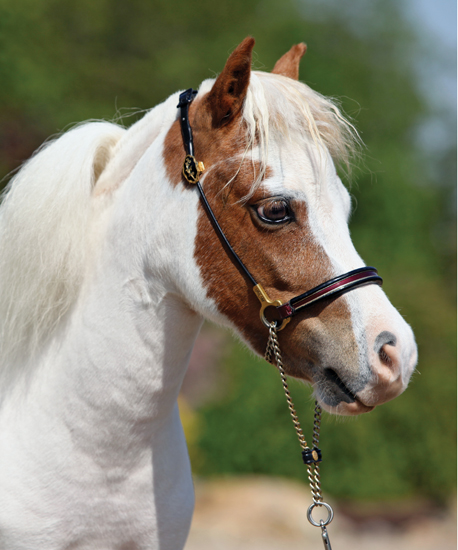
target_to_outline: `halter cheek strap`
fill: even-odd
[[[196,161],[194,154],[194,149],[192,131],[189,121],[188,113],[190,104],[198,92],[192,89],[189,89],[180,94],[178,108],[180,108],[180,118],[181,130],[185,149],[187,154],[183,166],[182,174],[189,183],[196,185],[205,210],[215,230],[223,244],[227,252],[233,259],[236,265],[255,287],[257,282],[243,263],[232,247],[225,235],[217,220],[202,188],[200,182],[200,177],[205,169],[203,162]]]
[[[204,164],[195,160],[192,130],[189,121],[189,106],[195,98],[197,91],[189,89],[179,95],[180,123],[183,141],[186,152],[182,173],[188,183],[196,185],[205,210],[226,251],[244,276],[253,284],[253,291],[261,303],[260,318],[269,329],[273,320],[277,322],[277,330],[283,329],[293,316],[305,308],[319,301],[343,294],[355,288],[370,284],[382,285],[382,279],[374,267],[363,267],[343,274],[319,285],[304,293],[293,298],[284,304],[279,300],[271,300],[262,286],[255,279],[230,244],[218,222],[212,210],[200,183],[200,178],[205,169]],[[269,322],[265,315],[265,310],[273,307],[272,318]]]

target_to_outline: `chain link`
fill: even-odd
[[[289,410],[300,445],[303,451],[311,451],[303,434],[303,433],[288,386],[286,374],[283,366],[277,333],[276,323],[272,322],[269,327],[269,335],[265,357],[266,361],[275,365],[279,371]],[[307,465],[308,478],[311,489],[313,503],[309,509],[309,520],[314,525],[323,527],[332,521],[333,515],[332,509],[327,503],[323,502],[323,498],[321,488],[321,482],[320,469],[318,463],[312,463]],[[315,402],[312,444],[313,448],[317,449],[319,445],[321,418],[322,411],[318,402]],[[329,511],[328,519],[324,522],[316,523],[311,516],[312,511],[317,506],[324,507]]]
[[[317,504],[323,501],[321,489],[321,485],[320,468],[318,464],[310,464],[308,467],[308,476],[312,492],[313,502]],[[312,442],[314,447],[319,448],[319,442],[321,422],[321,408],[317,402],[315,402],[313,432]]]
[[[322,500],[321,483],[320,471],[318,460],[321,460],[321,453],[319,450],[319,443],[322,411],[317,401],[315,403],[313,429],[312,442],[313,446],[312,457],[315,452],[315,462],[308,462],[307,458],[303,458],[307,465],[308,478],[311,490],[313,503],[309,507],[307,513],[307,519],[314,526],[321,528],[321,535],[325,550],[332,550],[326,526],[330,524],[333,519],[334,514],[331,506]],[[269,326],[269,336],[265,356],[266,361],[277,366],[279,371],[289,410],[302,451],[307,456],[311,451],[305,439],[291,396],[288,385],[285,371],[283,365],[278,340],[276,323],[272,322]],[[326,519],[321,519],[317,521],[312,514],[316,507],[328,512]]]
[[[269,363],[273,363],[272,359],[275,359],[275,364],[279,371],[288,406],[293,422],[300,445],[303,450],[308,450],[309,448],[302,431],[298,417],[296,412],[294,406],[288,386],[286,375],[284,370],[280,351],[275,323],[271,323],[269,330],[269,338],[266,351],[265,358]]]

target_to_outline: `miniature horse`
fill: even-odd
[[[190,525],[194,501],[191,471],[176,401],[194,343],[204,318],[231,328],[256,352],[263,355],[269,331],[259,319],[259,304],[249,282],[226,253],[193,187],[182,176],[184,152],[176,93],[127,130],[111,123],[93,122],[79,126],[46,145],[27,162],[12,181],[0,210],[0,367],[1,387],[0,432],[0,547],[8,550],[183,549]],[[200,181],[217,219],[235,251],[272,298],[283,301],[344,272],[365,266],[352,245],[347,224],[351,208],[349,195],[336,174],[334,161],[345,162],[358,136],[333,103],[298,81],[298,66],[306,46],[296,45],[278,61],[271,74],[250,71],[254,40],[248,37],[234,50],[218,79],[204,81],[189,109],[196,156],[206,167]],[[331,413],[350,415],[361,414],[400,394],[407,386],[418,357],[412,331],[378,286],[370,285],[313,306],[294,318],[279,335],[286,373],[313,384],[318,402]]]

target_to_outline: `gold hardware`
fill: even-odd
[[[278,307],[284,304],[279,300],[271,300],[264,289],[261,285],[262,284],[258,284],[253,287],[253,291],[259,300],[261,304],[260,314],[260,318],[264,325],[268,328],[270,328],[271,324],[267,319],[264,314],[265,309],[271,306]],[[281,330],[287,325],[291,318],[283,319],[281,325],[276,330]]]
[[[196,161],[195,157],[191,155],[187,155],[184,161],[182,173],[185,178],[189,183],[193,184],[197,184],[201,176],[205,169],[204,163],[200,161]]]
[[[318,457],[318,453],[314,450],[312,452],[312,456],[315,461],[318,461],[319,455]]]

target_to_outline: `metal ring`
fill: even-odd
[[[314,526],[319,527],[323,527],[328,525],[332,522],[334,514],[332,507],[328,504],[324,502],[316,502],[309,507],[307,511],[307,518],[310,523]],[[312,516],[313,509],[318,506],[324,506],[328,512],[328,516],[325,521],[321,519],[319,523],[314,520]]]
[[[282,302],[280,300],[276,300],[269,303],[263,303],[261,307],[260,314],[260,318],[264,325],[268,328],[270,328],[272,321],[270,321],[265,317],[264,312],[267,307],[277,307],[282,305]],[[282,320],[275,320],[276,326],[276,330],[279,331],[283,329],[289,322],[291,318],[287,318]]]

